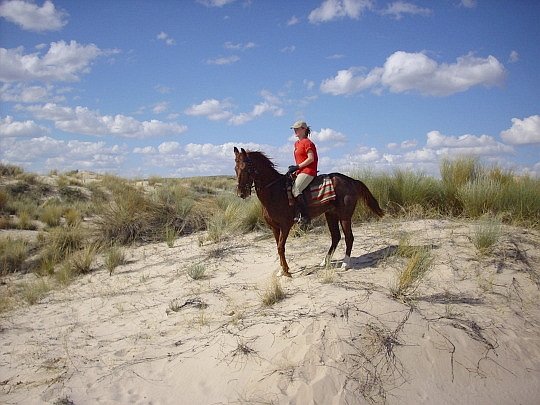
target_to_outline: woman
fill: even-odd
[[[308,215],[307,204],[303,194],[304,189],[307,187],[317,174],[318,157],[315,144],[309,138],[310,132],[310,128],[305,121],[296,121],[291,128],[295,131],[295,135],[298,139],[295,143],[294,156],[296,165],[289,166],[288,174],[296,173],[296,179],[291,190],[296,202],[297,214],[294,220],[303,225],[308,224],[310,219]]]

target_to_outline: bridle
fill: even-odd
[[[238,191],[243,190],[245,194],[250,195],[253,188],[257,191],[270,187],[276,183],[281,179],[281,176],[265,185],[257,184],[259,182],[257,178],[259,174],[258,170],[254,167],[252,159],[250,157],[246,157],[243,161],[247,167],[245,169],[249,177],[249,181],[245,182],[241,187],[239,183],[237,186]]]

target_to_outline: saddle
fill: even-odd
[[[323,174],[315,177],[303,192],[306,201],[309,206],[325,205],[336,199],[336,193],[331,178],[328,174]],[[292,193],[292,181],[290,181],[287,186],[288,197],[290,206],[293,206],[295,202]]]

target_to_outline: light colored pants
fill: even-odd
[[[297,175],[297,176],[292,187],[292,193],[294,198],[295,198],[300,195],[303,191],[309,184],[314,178],[315,177],[304,173],[301,173]]]

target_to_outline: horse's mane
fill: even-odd
[[[270,158],[266,156],[266,154],[260,151],[246,151],[247,155],[255,162],[262,164],[260,165],[265,165],[275,170],[275,164]]]

